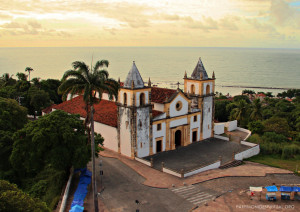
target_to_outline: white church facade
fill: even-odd
[[[137,157],[141,158],[164,151],[173,150],[181,146],[186,146],[194,142],[200,142],[205,139],[213,137],[214,133],[214,105],[215,77],[213,72],[211,79],[209,78],[200,58],[190,78],[185,72],[184,79],[184,90],[161,88],[152,86],[150,78],[147,87],[145,84],[135,63],[134,62],[124,82],[120,84],[120,88],[117,101],[110,101],[105,93],[100,103],[95,105],[95,132],[99,133],[105,138],[104,145],[106,148],[110,149],[132,158]],[[85,117],[84,104],[81,95],[74,98],[52,107],[52,110],[63,110],[72,114],[80,114],[81,117]]]

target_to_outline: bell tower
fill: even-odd
[[[185,72],[184,79],[184,92],[190,95],[192,99],[192,109],[196,110],[197,109],[201,109],[200,136],[200,140],[215,136],[214,135],[214,104],[215,98],[214,100],[215,84],[215,74],[213,73],[211,78],[209,78],[202,62],[200,57],[190,78],[188,78]]]
[[[120,153],[132,158],[136,157],[144,157],[150,155],[150,120],[151,112],[152,108],[150,100],[151,90],[151,82],[149,87],[144,86],[144,82],[136,65],[133,60],[133,64],[127,76],[123,86],[121,86],[118,96],[118,140],[118,148]]]

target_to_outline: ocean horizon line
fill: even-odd
[[[232,47],[230,46],[226,47],[210,46],[212,47],[202,46],[24,46],[20,47],[0,47],[0,49],[6,49],[11,48],[9,49],[24,48],[207,48],[230,49],[253,49],[258,50],[256,49],[266,50],[270,49],[271,50],[300,50],[300,47],[295,47],[297,48],[291,47]]]

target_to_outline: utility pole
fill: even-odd
[[[98,212],[98,195],[96,181],[95,164],[95,149],[94,132],[94,120],[93,118],[94,108],[95,107],[91,106],[91,141],[92,159],[92,185],[93,195],[94,211],[97,212]]]

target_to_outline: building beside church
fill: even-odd
[[[150,77],[146,87],[142,77],[134,61],[125,81],[121,85],[118,95],[118,99],[110,101],[107,94],[103,94],[102,101],[98,104],[94,105],[95,109],[94,119],[95,121],[95,132],[100,133],[105,138],[104,146],[129,157],[144,157],[164,151],[173,150],[181,146],[186,146],[194,142],[200,142],[203,140],[214,136],[214,105],[215,77],[213,72],[212,78],[209,78],[202,62],[200,58],[190,77],[187,77],[187,73],[184,74],[184,90],[153,87],[151,84]],[[57,105],[52,106],[52,110],[63,110],[72,114],[80,114],[81,117],[85,117],[84,102],[81,95]]]

